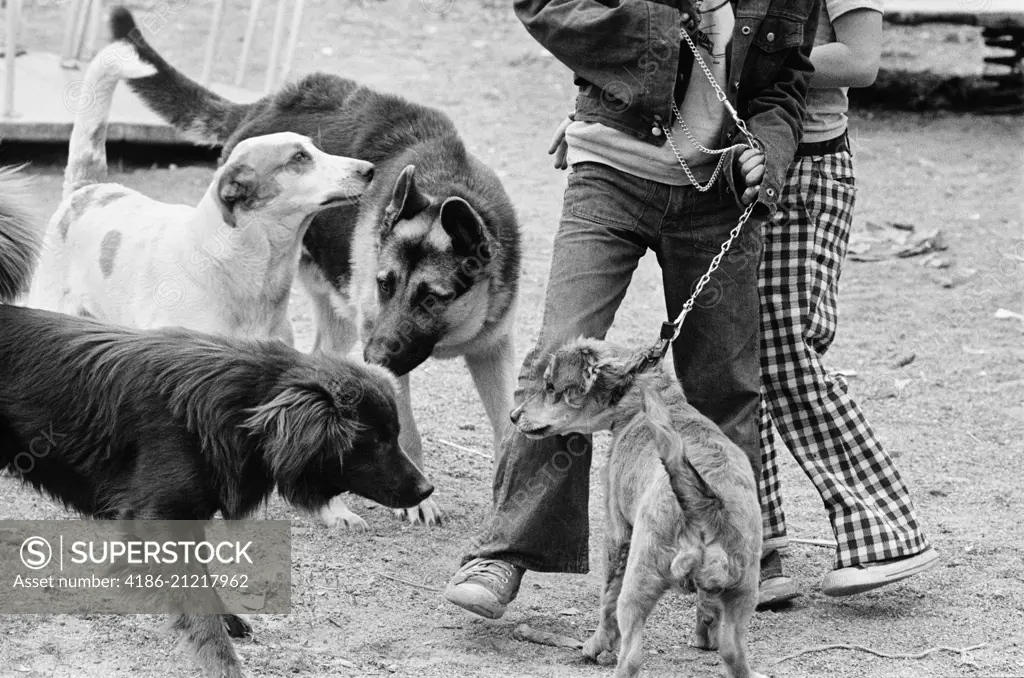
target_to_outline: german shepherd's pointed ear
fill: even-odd
[[[238,163],[224,166],[215,188],[215,199],[220,209],[224,222],[231,227],[236,227],[235,209],[240,204],[244,204],[257,198],[259,193],[259,176],[255,169],[248,164]]]
[[[471,256],[476,255],[487,261],[491,259],[491,246],[490,239],[483,220],[473,207],[464,198],[453,196],[445,200],[442,204],[440,212],[440,221],[443,228],[451,239],[454,252],[461,256]]]
[[[431,204],[427,196],[420,192],[415,182],[415,165],[408,165],[403,169],[395,183],[391,199],[384,212],[384,230],[390,230],[397,221],[414,217]]]
[[[250,417],[241,425],[254,435],[262,438],[265,460],[277,482],[293,480],[301,476],[311,462],[326,450],[328,454],[336,451],[340,459],[352,448],[359,431],[359,425],[339,412],[328,393],[316,385],[298,385],[287,387],[272,400],[250,410]]]

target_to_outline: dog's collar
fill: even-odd
[[[664,323],[662,329],[662,335],[656,344],[643,352],[629,370],[612,390],[609,399],[609,405],[613,406],[620,401],[631,386],[636,376],[644,373],[659,365],[666,354],[671,344],[671,337],[675,326],[671,323]]]

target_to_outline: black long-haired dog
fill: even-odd
[[[117,519],[210,520],[219,510],[227,520],[248,517],[276,489],[290,504],[315,512],[340,493],[353,492],[390,507],[407,509],[430,496],[434,488],[398,445],[399,423],[392,377],[381,368],[321,356],[311,357],[278,343],[245,342],[179,330],[142,331],[117,328],[86,319],[6,305],[25,289],[38,251],[39,236],[26,195],[25,178],[6,169],[0,172],[0,467],[72,509],[91,517]],[[174,623],[211,677],[243,675],[229,636],[249,632],[248,625],[235,616],[181,615]],[[34,455],[30,445],[44,431],[56,441],[43,455]]]

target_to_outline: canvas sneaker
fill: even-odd
[[[823,593],[833,597],[857,594],[900,581],[933,568],[940,559],[938,553],[930,547],[915,555],[882,561],[878,561],[834,570],[824,577],[821,586]]]
[[[450,580],[444,592],[445,598],[450,602],[471,612],[490,619],[500,618],[504,613],[509,603],[516,598],[525,569],[497,559],[477,558],[466,563]]]
[[[781,555],[779,551],[773,549],[763,555],[760,564],[760,586],[757,610],[777,608],[785,604],[801,595],[793,579],[783,574]]]

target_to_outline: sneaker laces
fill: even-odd
[[[485,560],[477,563],[468,568],[465,573],[466,577],[472,577],[482,579],[486,582],[498,585],[509,583],[510,578],[514,576],[514,567],[500,560]]]

